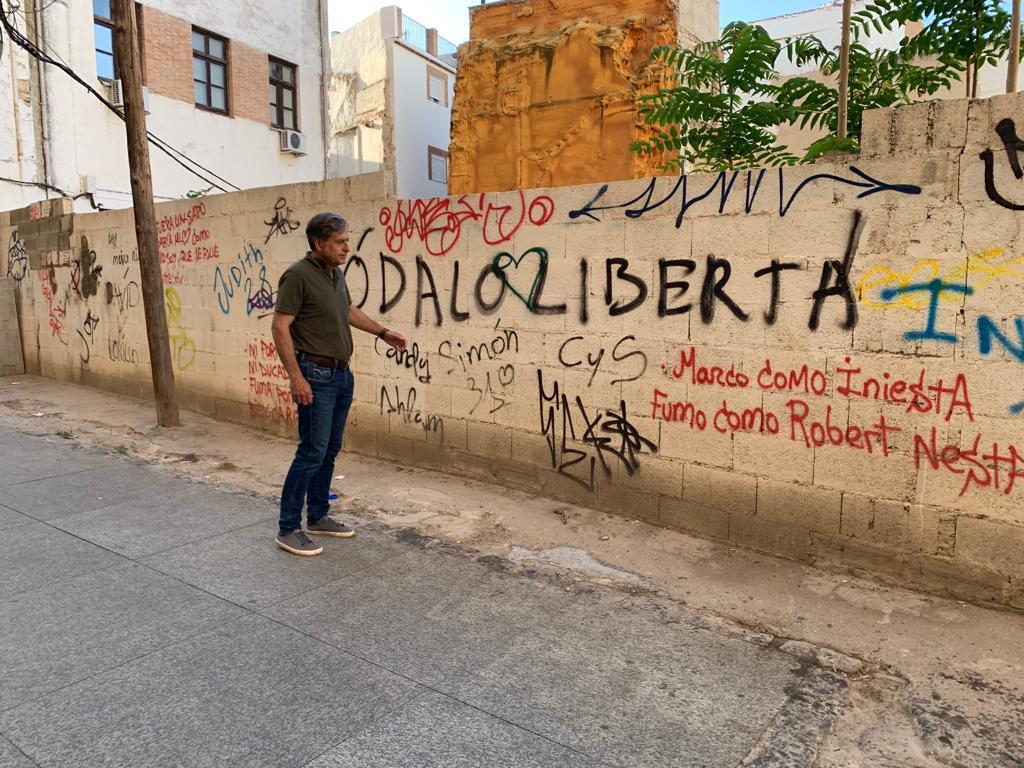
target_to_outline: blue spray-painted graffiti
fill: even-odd
[[[973,288],[960,284],[948,283],[936,278],[929,282],[889,288],[882,291],[881,296],[882,300],[888,302],[901,295],[925,292],[931,293],[928,310],[928,317],[926,327],[923,331],[909,331],[904,334],[904,338],[911,341],[924,340],[931,340],[944,342],[952,344],[957,340],[955,334],[939,333],[936,329],[936,324],[938,307],[941,297],[945,293],[951,293],[963,295],[970,295],[974,292]]]
[[[961,284],[949,283],[937,278],[929,282],[884,289],[881,294],[883,301],[891,301],[895,298],[905,294],[926,292],[930,294],[926,324],[923,330],[905,332],[904,338],[911,341],[937,341],[954,345],[957,339],[955,334],[939,332],[936,327],[938,306],[942,295],[947,292],[966,296],[974,293],[973,288]],[[1024,363],[1024,317],[1017,317],[1013,319],[1019,342],[1012,341],[988,315],[980,315],[977,319],[977,340],[979,353],[986,356],[993,353],[993,340],[997,341],[1019,362]],[[1009,411],[1016,415],[1024,412],[1024,400],[1010,406]]]
[[[217,266],[213,279],[213,289],[217,296],[219,306],[223,314],[229,314],[236,290],[242,288],[246,298],[246,315],[252,315],[254,311],[267,310],[258,317],[264,317],[272,311],[276,300],[276,292],[267,278],[266,267],[262,251],[254,245],[247,244],[243,252],[237,256],[238,263],[230,266],[226,271],[222,265]]]

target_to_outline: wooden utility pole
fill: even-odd
[[[1006,92],[1013,93],[1017,91],[1017,80],[1020,57],[1021,15],[1021,0],[1013,0],[1012,7],[1012,22],[1008,55],[1008,66]]]
[[[114,44],[117,74],[122,86],[134,215],[141,273],[141,284],[158,424],[167,427],[180,426],[161,275],[151,172],[142,88],[141,60],[138,48],[138,31],[133,0],[111,0],[111,10],[115,24]]]
[[[847,138],[848,89],[849,71],[850,35],[852,8],[852,0],[844,0],[842,12],[842,29],[840,57],[838,120],[838,128],[837,133],[839,139]]]

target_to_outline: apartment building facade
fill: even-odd
[[[388,5],[347,30],[331,35],[332,78],[329,90],[330,140],[328,154],[328,177],[338,177],[384,170],[394,173],[397,197],[406,199],[442,196],[448,194],[448,168],[451,116],[456,74],[454,45],[429,28],[404,15],[399,7]]]
[[[268,186],[325,178],[327,27],[326,0],[252,0],[243,7],[195,0],[145,0],[136,4],[150,132],[176,151],[169,154],[150,144],[155,198],[163,201],[201,192]],[[0,108],[0,210],[16,208],[46,197],[74,196],[76,209],[130,207],[131,198],[124,126],[121,120],[72,78],[53,65],[43,64],[7,39],[0,69],[0,102],[12,108]],[[20,30],[48,55],[66,64],[109,100],[117,104],[119,80],[113,45],[113,18],[109,0],[67,0],[60,3],[26,0],[12,17]],[[181,166],[193,167],[206,179]]]

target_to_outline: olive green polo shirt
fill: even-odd
[[[349,301],[343,270],[339,267],[329,271],[322,259],[308,252],[306,257],[290,265],[280,277],[275,310],[295,317],[289,329],[297,351],[349,361],[353,351],[353,339],[348,319]]]

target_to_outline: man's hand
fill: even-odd
[[[293,401],[300,405],[310,405],[313,401],[313,394],[311,386],[304,377],[291,377],[290,384],[291,393]]]
[[[407,341],[403,335],[393,331],[389,330],[381,336],[382,340],[397,350],[404,350],[407,346]]]
[[[407,346],[407,340],[399,333],[382,328],[381,323],[370,318],[360,309],[354,305],[350,305],[348,315],[349,322],[351,326],[375,336],[383,341],[396,350],[404,350]]]
[[[310,385],[301,372],[296,355],[289,329],[295,317],[279,311],[275,311],[272,322],[271,331],[278,355],[289,377],[292,401],[300,405],[310,405],[313,400],[313,393]]]

